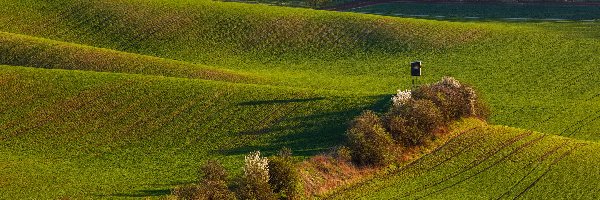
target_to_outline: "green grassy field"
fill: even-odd
[[[127,0],[69,1],[7,0],[0,3],[0,119],[0,198],[58,198],[64,196],[83,198],[160,196],[176,185],[195,181],[198,164],[209,158],[218,158],[235,174],[240,173],[244,154],[258,149],[270,154],[282,147],[291,147],[299,157],[314,155],[342,142],[348,121],[365,109],[384,110],[396,89],[410,87],[410,79],[407,75],[408,61],[420,59],[425,63],[423,83],[437,81],[441,76],[450,75],[479,89],[494,111],[490,122],[576,139],[576,141],[548,135],[540,144],[566,140],[569,144],[582,143],[589,144],[568,155],[551,170],[539,184],[568,179],[554,174],[570,168],[564,161],[598,163],[581,157],[591,154],[600,138],[600,75],[600,35],[597,22],[552,23],[548,22],[495,22],[477,21],[453,22],[393,17],[208,1]],[[508,129],[490,135],[490,142],[500,142],[517,129]],[[550,147],[536,145],[529,160]],[[439,185],[417,193],[415,197],[445,187]],[[509,172],[512,166],[502,166],[499,173]],[[454,187],[442,191],[463,193]],[[530,195],[542,194],[532,187]],[[482,142],[482,148],[496,148]],[[468,163],[473,157],[460,157]],[[443,172],[452,173],[451,165]],[[501,184],[515,183],[512,179]],[[567,147],[551,157],[560,155]]]
[[[594,154],[600,147],[597,143],[584,141],[502,126],[481,126],[461,133],[456,137],[433,152],[407,165],[390,172],[388,176],[374,179],[337,192],[328,198],[333,199],[513,199],[517,198],[532,199],[596,199],[600,198],[598,182],[600,171],[597,167],[600,157]]]
[[[321,152],[342,140],[347,121],[364,109],[364,105],[376,104],[382,98],[369,96],[348,97],[330,93],[267,86],[249,85],[188,79],[65,70],[55,70],[2,66],[0,70],[2,75],[0,88],[2,93],[0,122],[2,153],[0,175],[3,184],[0,198],[54,198],[64,196],[81,197],[115,197],[165,195],[174,185],[195,181],[198,164],[209,158],[219,159],[231,170],[237,173],[246,153],[255,149],[271,153],[283,147],[293,148],[298,156],[306,156]]]

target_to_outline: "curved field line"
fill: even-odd
[[[581,143],[579,144],[563,154],[559,157],[555,159],[552,163],[547,169],[544,173],[535,180],[522,191],[516,196],[513,199],[513,200],[518,198],[520,197],[528,191],[534,186],[550,171],[551,171],[554,166],[563,159],[567,156],[571,154],[573,151],[582,146],[585,146],[586,144]]]
[[[467,133],[472,133],[476,131],[474,130],[482,127],[477,126],[479,127],[474,127],[467,130],[461,132],[454,137],[449,140],[442,145],[438,147],[431,152],[419,158],[400,168],[389,173],[390,174],[395,174],[400,173],[406,170],[410,167],[422,161],[426,158],[440,151],[456,140],[464,135],[467,135]],[[360,187],[363,186],[368,183],[368,181],[364,181],[359,183],[358,183],[346,188],[336,193],[337,194],[343,193],[343,191],[345,191],[355,189]],[[332,195],[328,197],[325,199],[330,199],[336,196],[337,195]],[[382,190],[384,188],[378,188],[376,191]]]
[[[483,159],[479,160],[475,159],[464,168],[461,170],[456,171],[447,176],[440,179],[439,181],[425,185],[421,188],[416,189],[409,192],[405,195],[399,198],[406,198],[415,194],[426,190],[434,187],[445,182],[478,166],[495,155],[502,150],[515,143],[531,135],[534,132],[527,131],[510,139],[505,143],[498,149],[492,152],[488,152]]]
[[[452,155],[440,162],[435,165],[424,170],[419,174],[425,174],[435,169],[448,161],[452,160],[452,159],[457,157],[468,150],[469,149],[477,143],[477,141],[473,141],[466,145],[457,152],[453,153]],[[400,171],[396,173],[400,173],[404,171],[409,167],[410,167],[416,163],[416,161],[420,161],[424,160],[422,158],[435,153],[436,152],[432,152],[424,156],[404,167],[400,169]],[[382,187],[378,187],[377,189],[370,191],[374,193],[384,189],[386,189]],[[474,131],[469,131],[474,129],[478,127],[474,127],[466,131],[471,132],[476,132]],[[449,143],[450,142],[445,142],[444,146]],[[442,148],[440,148],[435,149],[438,150]]]
[[[562,109],[562,112],[556,113],[554,115],[550,116],[542,122],[537,124],[536,128],[540,127],[542,123],[545,123],[554,118],[565,113],[566,109]],[[578,106],[584,103],[584,102],[588,102],[593,99],[599,96],[600,96],[600,92],[596,94],[589,98],[584,101],[582,101],[575,105],[576,106]],[[577,78],[578,78],[584,74],[586,73],[583,73],[578,76],[574,78],[570,79],[569,85],[563,87],[563,89],[564,89],[573,85],[576,85],[574,84],[578,82],[573,80]],[[574,125],[570,126],[566,129],[562,131],[559,135],[561,135],[572,127]],[[587,73],[585,77],[586,77],[593,74],[594,72],[595,71],[591,71]],[[549,94],[552,94],[556,92],[556,88],[558,88],[559,87],[555,87],[555,89]],[[580,122],[585,120],[585,118],[576,123],[576,124],[580,123]],[[600,112],[600,110],[597,111]],[[590,116],[586,117],[587,118]]]
[[[474,140],[472,141],[466,145],[459,145],[461,146],[465,146],[459,150],[460,151],[454,153],[450,156],[442,161],[433,166],[429,168],[425,169],[425,171],[420,174],[424,174],[429,172],[440,166],[450,160],[457,157],[463,153],[467,150],[474,146],[478,141],[476,140]],[[433,152],[429,154],[426,155],[429,155],[437,152]],[[471,130],[477,128],[477,127],[473,128],[468,130]],[[472,132],[474,132],[473,130]]]
[[[452,138],[439,147],[435,149],[431,152],[421,157],[398,169],[394,171],[390,172],[390,174],[396,174],[401,173],[414,165],[419,164],[417,163],[423,162],[423,160],[433,155],[442,150],[446,147],[451,143],[452,143],[456,140],[464,135],[467,135],[467,133],[472,133],[476,131],[474,130],[481,127],[474,127],[467,130],[461,132],[456,136]],[[442,162],[445,162],[461,153],[457,153],[452,156],[444,161]],[[437,164],[437,165],[428,169],[429,170],[430,170],[442,164]],[[467,146],[472,146],[477,142],[472,142]],[[460,152],[464,152],[465,147],[463,150],[459,151]]]
[[[543,135],[539,137],[529,141],[528,142],[521,145],[515,149],[511,151],[511,152],[482,170],[478,171],[475,173],[467,177],[441,189],[430,193],[426,195],[416,198],[419,199],[438,193],[450,188],[451,188],[472,178],[477,176],[482,173],[494,167],[511,156],[515,155],[521,152],[522,152],[523,149],[533,145],[533,144],[537,143],[547,136],[548,135]]]
[[[594,113],[588,115],[582,119],[580,120],[568,127],[559,134],[561,136],[566,133],[573,128],[577,126],[580,128],[585,125],[585,123],[583,124],[582,123],[587,120],[591,118],[592,118],[593,115],[598,114],[600,113],[600,109]],[[569,134],[570,135],[572,135],[573,134],[575,130]],[[582,125],[580,125],[581,123]]]
[[[280,105],[274,104],[269,106],[271,107],[275,107],[272,109],[268,109],[272,112],[260,112],[265,114],[262,118],[254,117],[254,121],[250,123],[252,127],[252,130],[247,132],[242,132],[242,134],[260,134],[263,127],[268,126],[267,123],[271,119],[276,115],[280,113],[281,110],[284,110],[288,108],[286,107],[290,107],[289,103],[288,103],[284,105]]]
[[[552,95],[553,94],[560,90],[564,89],[568,87],[572,86],[575,81],[572,81],[583,75],[587,73],[585,72],[582,73],[577,75],[575,75],[571,76],[566,82],[572,84],[566,85],[558,85],[553,88],[554,89],[549,90],[550,92],[546,94],[548,95]],[[505,115],[503,120],[505,120],[513,116],[518,112],[523,110],[523,109],[528,106],[521,106],[516,109],[509,115]],[[550,82],[556,82],[559,78],[561,76],[553,76],[551,81],[547,81]],[[513,75],[519,74],[519,75],[523,73],[519,73],[515,72]],[[513,123],[509,125],[514,125],[514,123]],[[590,73],[592,72],[588,72],[588,74]]]
[[[219,100],[222,99],[228,99],[232,96],[234,96],[233,92],[229,92],[224,95],[223,94],[222,90],[217,90],[219,91],[215,92],[213,97],[208,99],[216,99],[213,101],[209,101],[208,103],[204,104],[196,104],[198,105],[193,108],[194,112],[196,110],[206,111],[204,109],[216,107],[212,105],[214,105],[220,102]],[[227,107],[221,106],[216,106],[217,110],[210,112],[210,115],[202,115],[202,118],[196,119],[193,121],[196,122],[212,121],[217,117],[218,117],[222,110],[223,110]],[[199,134],[191,140],[189,144],[185,144],[180,148],[177,149],[176,152],[180,152],[186,149],[202,138],[202,135]],[[204,122],[199,130],[205,129],[208,125]],[[187,132],[191,129],[193,129],[189,126],[185,127],[188,131],[185,132]],[[192,124],[196,124],[198,123],[194,123]]]
[[[198,95],[198,97],[189,100],[183,104],[182,104],[174,109],[171,109],[171,112],[167,115],[163,115],[166,117],[160,118],[161,117],[155,118],[155,119],[152,124],[147,124],[148,128],[145,132],[152,133],[161,129],[165,126],[173,121],[179,116],[187,110],[194,108],[198,105],[200,101],[204,99],[202,95]]]
[[[564,146],[567,142],[566,141],[561,144],[558,145],[554,148],[547,152],[539,158],[537,160],[537,165],[530,170],[518,181],[505,192],[500,195],[496,200],[502,199],[504,197],[508,195],[510,195],[511,191],[524,181],[527,177],[533,173],[538,167],[542,166],[543,161],[551,155],[555,153],[560,149],[564,147]],[[532,160],[525,168],[528,168],[535,163],[536,160]],[[514,175],[514,173],[511,174]]]
[[[282,114],[282,113],[290,108],[292,108],[292,110],[296,110],[296,109],[301,106],[295,103],[287,103],[284,105],[278,106],[278,108],[274,110],[266,116],[256,124],[253,125],[259,129],[254,131],[253,130],[253,134],[260,134],[267,133],[272,125],[274,125],[275,118],[276,118]]]
[[[85,122],[87,122],[91,121],[100,117],[105,117],[110,116],[114,118],[115,114],[122,113],[118,108],[124,105],[129,102],[133,101],[134,97],[133,95],[123,95],[126,97],[120,97],[119,99],[119,103],[115,104],[98,103],[94,102],[97,105],[93,105],[92,107],[100,105],[104,105],[107,107],[100,108],[104,111],[105,111],[103,116],[99,116],[98,113],[89,114],[78,117],[77,116],[77,120]],[[79,129],[77,128],[81,128],[77,126],[71,126],[69,129],[64,131],[64,133],[69,133],[69,131]],[[101,127],[109,126],[112,124],[108,123],[100,123],[102,124],[98,127],[91,127],[89,128],[96,129],[97,129]],[[83,109],[86,110],[88,109]]]
[[[578,132],[585,126],[596,121],[596,120],[600,118],[600,115],[596,117],[585,123],[580,125],[577,129],[573,130],[571,133],[566,136],[569,137]],[[599,110],[595,113],[600,113],[600,110]]]

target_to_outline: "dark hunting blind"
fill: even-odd
[[[420,84],[418,79],[420,79],[421,75],[422,62],[420,61],[415,61],[410,63],[411,65],[411,70],[412,84],[412,88],[413,90]]]
[[[411,62],[411,76],[421,76],[421,74],[422,62],[420,61],[414,61],[416,62]]]

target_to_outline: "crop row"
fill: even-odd
[[[548,176],[549,172],[558,172],[573,165],[564,160],[585,144],[576,143],[568,139],[561,139],[553,136],[507,129],[503,127],[489,127],[445,145],[449,147],[456,146],[455,148],[435,152],[424,157],[392,177],[380,177],[362,184],[333,198],[397,198],[410,199],[447,198],[467,198],[471,196],[494,198],[517,198],[529,193],[535,196],[541,192],[554,189],[537,187],[535,191],[530,191],[544,179],[551,182],[556,180]],[[481,141],[479,134],[485,137],[487,141]],[[462,148],[469,148],[464,154]]]

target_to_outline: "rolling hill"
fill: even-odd
[[[332,194],[328,199],[492,199],[599,199],[598,181],[600,172],[596,166],[600,158],[594,154],[600,147],[598,143],[584,141],[502,126],[493,126],[485,125],[462,132],[447,143],[421,158],[390,172],[383,176],[358,184]]]
[[[587,108],[597,107],[598,88],[597,63],[600,46],[596,29],[599,24],[591,22],[551,23],[463,22],[449,22],[310,10],[304,9],[205,1],[118,1],[114,0],[90,1],[74,1],[55,2],[3,1],[0,31],[32,36],[191,63],[257,76],[269,81],[269,84],[301,88],[326,89],[373,95],[389,94],[399,88],[408,88],[411,80],[404,74],[406,63],[420,58],[426,65],[424,82],[431,82],[444,75],[454,76],[475,86],[485,94],[495,113],[491,122],[589,140],[598,140],[599,136],[593,128],[599,126],[597,109],[589,112]]]
[[[269,86],[250,85],[190,79],[67,70],[54,70],[7,66],[1,66],[0,71],[1,107],[0,118],[2,165],[0,175],[2,183],[0,198],[57,198],[64,195],[77,198],[90,197],[110,197],[164,194],[174,185],[195,181],[198,164],[209,158],[220,159],[230,169],[238,172],[245,153],[254,149],[273,152],[284,146],[293,148],[298,156],[307,156],[323,151],[341,140],[347,121],[367,106],[381,100],[381,97],[364,96],[348,97],[330,93]]]
[[[379,178],[335,195],[352,195],[368,189],[379,189],[372,198],[412,191],[413,198],[466,194],[486,198],[487,191],[500,196],[509,187],[514,187],[505,197],[513,197],[534,181],[539,183],[524,195],[559,192],[553,189],[539,190],[538,186],[563,181],[570,192],[590,191],[594,185],[580,185],[597,174],[593,167],[598,162],[594,154],[600,140],[600,89],[599,85],[600,35],[595,22],[545,23],[524,22],[520,23],[485,21],[453,22],[402,18],[223,2],[179,0],[124,0],[68,1],[6,0],[0,3],[0,154],[0,198],[122,198],[166,195],[173,186],[195,181],[198,163],[210,158],[216,158],[235,174],[240,173],[244,154],[257,149],[271,155],[282,147],[290,147],[298,157],[312,156],[344,142],[344,134],[348,121],[365,109],[383,110],[396,89],[411,87],[406,64],[419,58],[425,63],[423,84],[445,75],[453,76],[481,91],[493,110],[491,122],[521,129],[493,126],[485,127],[460,137],[392,177]],[[514,170],[517,175],[498,182],[501,186],[477,185],[473,180],[492,180],[492,172],[508,177]],[[527,135],[499,150],[498,145],[523,132]],[[423,168],[427,163],[441,163],[435,173]],[[457,151],[464,152],[446,161],[440,162]],[[565,143],[564,147],[552,151],[558,143]],[[414,190],[421,185],[429,185],[423,190]],[[464,148],[458,143],[474,143]],[[560,172],[572,173],[570,177],[562,176]],[[522,129],[539,131],[531,133]]]

